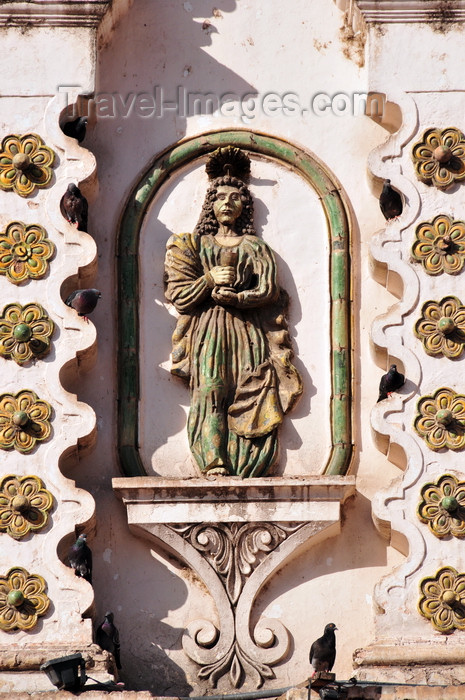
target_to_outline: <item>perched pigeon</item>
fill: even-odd
[[[86,117],[79,117],[73,120],[65,122],[62,127],[63,132],[68,136],[76,139],[80,144],[84,139],[86,134],[86,130],[88,118]]]
[[[394,219],[401,215],[403,209],[403,205],[401,195],[391,187],[389,179],[385,179],[382,192],[379,199],[380,208],[386,220]]]
[[[74,183],[70,183],[60,202],[60,208],[62,215],[66,218],[69,223],[73,224],[81,231],[87,232],[88,212],[88,204],[86,199],[82,194],[78,187]]]
[[[92,553],[86,542],[87,534],[82,533],[68,551],[68,560],[70,565],[75,571],[76,576],[85,578],[90,583],[92,583]]]
[[[76,290],[68,296],[65,302],[65,304],[75,309],[78,313],[78,315],[83,317],[88,322],[88,315],[94,310],[101,295],[100,291],[96,289],[85,289],[83,290]]]
[[[380,381],[378,402],[388,398],[392,392],[396,391],[405,383],[405,376],[397,371],[397,367],[396,364],[392,364],[388,372],[382,376]]]
[[[310,662],[314,669],[314,673],[321,671],[329,672],[333,667],[336,655],[336,648],[335,631],[337,628],[334,623],[328,623],[325,627],[323,636],[312,643],[309,656]]]
[[[117,668],[121,669],[120,656],[120,643],[118,630],[113,623],[114,616],[112,612],[107,612],[104,617],[104,621],[99,626],[96,631],[96,643],[104,650],[111,652],[114,656]]]

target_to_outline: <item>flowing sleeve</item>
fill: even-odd
[[[258,238],[252,241],[249,240],[248,253],[253,260],[253,267],[254,271],[251,288],[240,291],[238,295],[238,306],[242,308],[250,308],[264,306],[276,300],[279,295],[279,287],[277,281],[277,276],[276,265],[273,253],[266,243]]]
[[[166,297],[175,307],[182,314],[191,312],[200,303],[210,295],[212,284],[209,275],[204,273],[199,254],[198,245],[199,237],[188,234],[175,234],[168,239],[165,263],[165,276],[166,288],[165,293]]]

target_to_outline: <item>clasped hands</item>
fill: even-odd
[[[236,271],[234,267],[230,266],[215,266],[209,271],[216,286],[212,290],[211,295],[215,302],[221,305],[229,305],[234,306],[238,305],[239,300],[238,293],[229,288],[234,284],[236,276]]]

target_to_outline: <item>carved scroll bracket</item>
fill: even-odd
[[[280,620],[261,618],[252,631],[251,626],[252,608],[261,590],[280,566],[300,549],[339,533],[341,504],[355,492],[355,477],[321,477],[286,479],[261,478],[251,479],[219,478],[212,482],[201,479],[180,480],[151,477],[118,478],[113,480],[113,487],[127,507],[129,527],[136,535],[149,538],[171,555],[175,555],[188,565],[204,583],[213,599],[218,613],[220,630],[211,621],[202,619],[189,622],[183,636],[183,648],[186,655],[201,667],[198,676],[214,686],[221,677],[228,673],[233,686],[237,688],[249,677],[258,688],[268,679],[274,678],[272,667],[284,659],[289,651],[290,633]]]

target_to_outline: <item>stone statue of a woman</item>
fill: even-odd
[[[190,449],[202,473],[208,475],[238,475],[242,477],[255,477],[267,474],[278,456],[278,427],[302,390],[300,375],[291,363],[292,350],[285,316],[287,295],[278,285],[275,259],[269,246],[256,235],[253,225],[253,204],[250,192],[245,183],[250,170],[250,160],[239,148],[227,147],[214,152],[206,165],[211,181],[199,221],[193,233],[175,234],[168,240],[165,265],[166,295],[180,314],[173,337],[172,373],[188,380],[191,394],[188,430]]]

